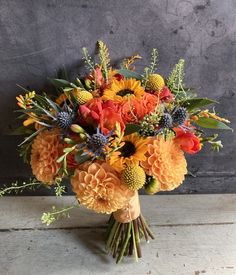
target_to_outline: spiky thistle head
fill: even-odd
[[[159,127],[162,128],[171,128],[173,123],[173,121],[172,116],[168,113],[164,113],[161,117],[159,123]]]
[[[74,120],[74,113],[72,112],[64,111],[60,111],[57,115],[57,124],[60,128],[64,129],[68,129],[72,124]]]
[[[175,109],[172,114],[173,124],[175,126],[179,126],[183,125],[187,118],[187,109],[183,107],[179,107]]]

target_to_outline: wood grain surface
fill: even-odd
[[[132,258],[127,258],[122,264],[116,265],[113,260],[104,249],[104,238],[106,215],[97,215],[85,209],[77,209],[71,213],[71,218],[61,220],[49,227],[41,225],[39,217],[43,212],[49,210],[52,204],[58,206],[67,205],[75,199],[71,197],[56,198],[52,197],[7,197],[0,200],[1,217],[0,222],[0,275],[54,275],[121,274],[133,275],[137,274],[174,275],[202,275],[232,275],[236,273],[236,195],[228,195],[182,195],[170,196],[166,195],[160,196],[141,196],[142,211],[151,225],[151,229],[155,233],[156,239],[148,244],[142,242],[143,256],[138,263],[134,263]]]

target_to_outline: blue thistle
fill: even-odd
[[[87,135],[87,140],[85,143],[81,144],[82,149],[86,149],[95,157],[93,158],[100,157],[105,157],[105,148],[104,148],[108,143],[109,142],[109,138],[112,134],[113,133],[112,131],[106,135],[105,135],[101,133],[99,128],[98,127],[96,133],[91,135]],[[88,154],[88,152],[84,152],[83,154]]]

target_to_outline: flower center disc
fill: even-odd
[[[134,94],[134,92],[132,90],[128,89],[125,89],[121,90],[116,94],[122,97],[125,97],[123,96]]]
[[[127,158],[133,155],[136,151],[135,145],[131,142],[129,141],[125,141],[125,142],[124,146],[120,149],[121,153],[121,156],[125,157],[126,158]]]

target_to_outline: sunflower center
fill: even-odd
[[[129,141],[125,141],[125,142],[124,146],[120,149],[121,153],[121,156],[127,158],[131,156],[136,152],[136,148],[134,144],[133,143]]]
[[[134,92],[132,90],[128,89],[123,89],[121,90],[116,94],[122,97],[125,97],[123,96],[134,94]]]

